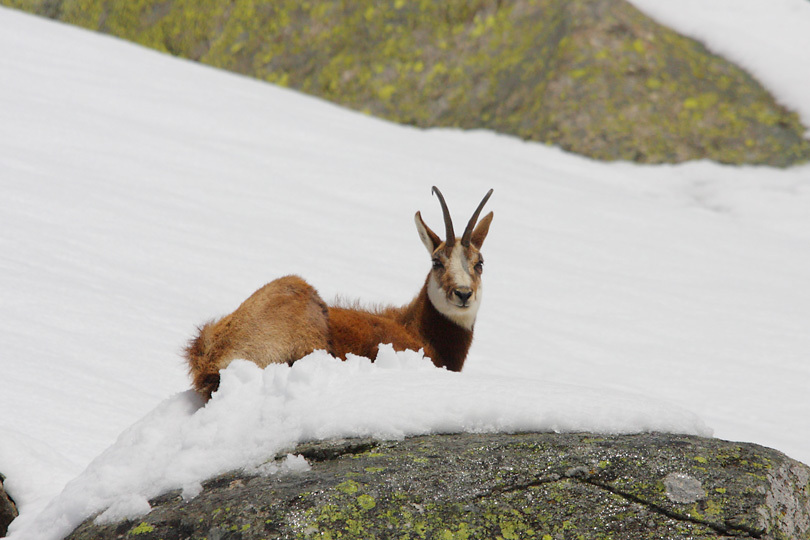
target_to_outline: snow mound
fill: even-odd
[[[376,363],[356,355],[342,362],[319,350],[292,365],[272,365],[263,370],[248,361],[234,361],[222,374],[221,388],[205,406],[191,390],[167,399],[124,433],[58,496],[25,530],[35,538],[57,540],[71,531],[89,516],[102,512],[97,521],[104,523],[136,518],[150,511],[149,498],[179,488],[187,500],[199,494],[203,480],[237,468],[264,474],[292,474],[309,469],[301,456],[288,455],[279,465],[271,461],[304,441],[337,437],[371,437],[396,440],[411,435],[458,432],[585,431],[610,434],[661,431],[709,436],[711,432],[696,416],[677,407],[639,396],[507,377],[465,375],[435,368],[428,358],[414,351],[396,352],[389,346],[381,346]]]

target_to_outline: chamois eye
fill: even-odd
[[[483,269],[483,260],[479,260],[474,266],[474,270],[478,273],[482,273]]]
[[[439,270],[444,268],[443,264],[438,258],[434,258],[432,261],[432,266],[434,270]]]

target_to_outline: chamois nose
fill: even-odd
[[[472,289],[465,287],[463,288],[455,289],[454,292],[455,296],[461,301],[462,305],[466,305],[468,301],[472,295]]]

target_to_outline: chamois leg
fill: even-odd
[[[245,359],[255,363],[262,368],[274,363],[291,363],[318,349],[330,350],[328,309],[314,288],[298,276],[287,276],[273,281],[258,290],[232,313],[217,321],[204,324],[195,338],[190,341],[185,353],[195,389],[206,399],[219,387],[219,372],[235,359]]]

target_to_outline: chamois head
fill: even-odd
[[[471,217],[461,238],[456,238],[448,209],[442,193],[434,186],[431,190],[438,196],[442,209],[445,223],[446,237],[445,242],[425,224],[419,211],[415,216],[416,227],[423,243],[432,257],[432,269],[428,277],[427,290],[429,300],[438,311],[452,321],[464,328],[472,330],[480,303],[482,291],[481,278],[483,267],[483,259],[480,250],[487,235],[493,214],[489,213],[476,225],[481,210],[493,192],[489,190]]]

